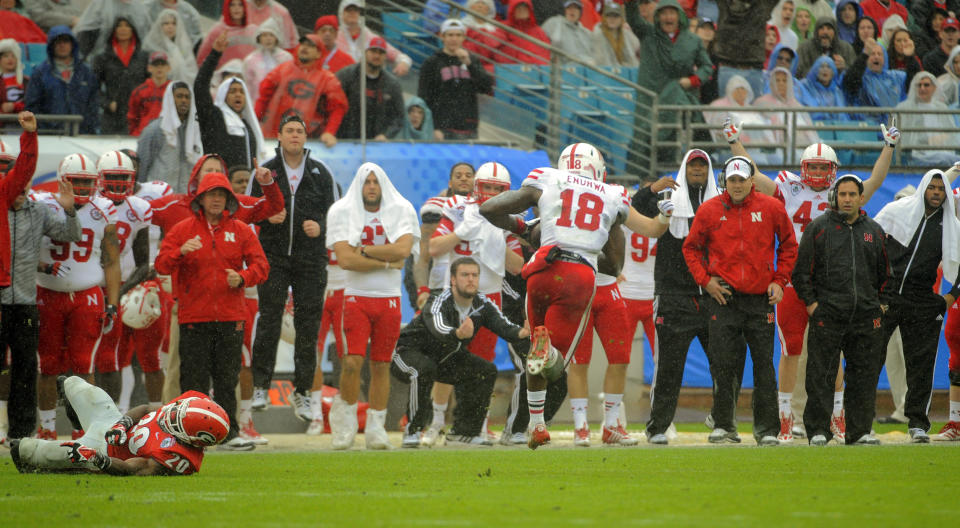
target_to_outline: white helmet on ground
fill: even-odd
[[[606,175],[606,169],[604,159],[600,151],[593,146],[587,143],[575,143],[566,147],[560,154],[557,164],[558,169],[585,177],[588,177],[597,181],[605,181]]]
[[[118,151],[109,151],[100,157],[97,164],[97,169],[99,176],[99,187],[102,195],[116,202],[122,201],[125,197],[133,194],[136,180],[136,170],[132,161],[125,153]]]
[[[510,174],[507,168],[498,162],[487,162],[482,165],[476,170],[474,182],[474,200],[481,203],[501,192],[509,190],[511,186],[511,181]],[[501,189],[496,193],[484,192],[483,187],[484,184],[497,186]]]
[[[96,195],[99,184],[99,176],[94,162],[84,154],[75,153],[67,156],[60,162],[57,171],[58,182],[66,181],[72,184],[76,204],[81,205],[88,203],[92,197]]]
[[[833,148],[823,143],[814,143],[807,147],[803,152],[801,158],[801,180],[805,185],[816,188],[826,188],[833,184],[839,164],[836,154]],[[824,163],[830,163],[831,168],[827,173],[819,172],[816,174],[810,174],[809,164],[821,164]]]
[[[154,281],[148,281],[138,285],[123,295],[120,301],[120,312],[122,322],[127,326],[134,329],[142,329],[151,326],[162,314],[162,304],[158,295],[159,285]]]

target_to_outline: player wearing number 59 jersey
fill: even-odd
[[[76,210],[81,227],[81,241],[69,243],[45,240],[40,260],[51,273],[38,275],[38,309],[41,331],[38,344],[39,364],[38,404],[41,422],[38,434],[42,437],[55,437],[54,428],[56,401],[55,375],[71,371],[93,381],[93,353],[104,326],[113,326],[119,297],[120,277],[119,245],[116,228],[117,210],[111,201],[97,194],[99,177],[93,161],[81,154],[72,154],[63,159],[58,168],[58,179],[72,183],[75,196]],[[106,310],[104,300],[102,283],[106,284]],[[57,207],[55,201],[46,201],[52,207]]]
[[[658,236],[666,229],[667,217],[662,215],[661,222],[641,215],[631,208],[623,187],[604,183],[606,171],[602,156],[592,145],[578,143],[569,146],[560,154],[558,169],[546,168],[533,170],[523,182],[520,190],[503,193],[485,202],[479,210],[493,225],[520,233],[527,229],[523,220],[512,215],[538,205],[540,213],[541,247],[522,270],[528,286],[527,313],[533,331],[531,349],[527,359],[528,395],[531,434],[527,445],[533,449],[550,441],[543,418],[547,381],[560,375],[569,361],[586,325],[594,292],[597,264],[601,253],[621,252],[623,247],[622,231],[617,226],[622,223],[632,230],[648,236]],[[618,275],[621,263],[619,259],[607,259],[613,275]],[[670,214],[673,204],[665,200],[662,212]]]
[[[758,191],[775,197],[782,201],[794,227],[795,237],[798,242],[809,223],[829,210],[827,199],[828,189],[837,176],[838,160],[833,149],[824,143],[813,143],[802,152],[800,175],[782,170],[774,180],[755,170],[755,186]],[[805,391],[793,402],[793,394],[798,378],[798,369],[803,349],[808,318],[806,307],[798,297],[792,285],[788,285],[784,290],[783,299],[776,308],[778,329],[781,341],[781,356],[778,370],[779,410],[781,417],[781,430],[778,438],[782,441],[793,441],[794,418],[802,416],[806,398]],[[893,151],[901,136],[896,127],[881,125],[884,145],[871,173],[871,177],[865,181],[861,206],[865,205],[876,190],[882,186],[891,162]],[[843,387],[841,366],[835,385],[835,415],[833,419],[834,434],[842,437],[844,427],[841,404]],[[749,157],[739,140],[740,126],[729,121],[724,123],[724,133],[735,156]]]

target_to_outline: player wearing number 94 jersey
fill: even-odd
[[[42,438],[53,436],[56,402],[55,377],[69,370],[92,381],[93,367],[93,352],[102,330],[113,325],[119,298],[120,276],[119,246],[116,227],[117,210],[113,202],[97,194],[99,178],[94,161],[81,154],[71,154],[62,160],[57,171],[58,179],[72,183],[81,231],[81,241],[69,243],[44,239],[40,260],[43,272],[37,276],[38,287],[37,302],[41,329],[38,346],[39,364],[38,404],[41,423],[38,433]],[[43,201],[52,208],[60,209],[53,197],[48,195]],[[103,290],[100,284],[106,284],[106,310]]]
[[[518,191],[508,191],[486,201],[480,208],[481,214],[495,226],[522,234],[526,229],[525,221],[511,214],[521,213],[536,205],[540,210],[541,247],[524,268],[522,274],[527,281],[527,316],[533,329],[531,349],[527,359],[528,399],[531,432],[528,446],[534,449],[550,441],[543,418],[547,382],[559,376],[569,361],[586,325],[591,305],[599,256],[604,251],[607,273],[616,276],[622,263],[623,233],[618,227],[621,222],[636,233],[656,237],[664,231],[673,207],[671,202],[664,200],[659,221],[639,214],[631,205],[623,187],[604,183],[606,171],[602,155],[590,144],[578,143],[569,146],[560,154],[558,169],[544,168],[531,171]]]
[[[838,161],[834,150],[825,143],[813,143],[802,152],[800,175],[782,170],[775,180],[755,170],[755,186],[758,191],[775,197],[782,201],[793,224],[797,242],[799,242],[807,225],[828,210],[827,192],[837,175]],[[808,316],[806,307],[789,283],[785,289],[782,300],[776,307],[778,328],[781,340],[781,354],[779,368],[779,408],[781,423],[780,442],[793,441],[793,418],[802,415],[804,401],[793,402],[792,394],[796,386],[799,362],[803,349]],[[873,194],[883,183],[892,158],[893,151],[900,138],[900,133],[895,126],[880,125],[884,145],[868,180],[864,181],[861,206],[865,205]],[[734,155],[749,157],[739,139],[740,125],[726,120],[723,130]],[[836,410],[832,423],[834,434],[842,437],[844,428],[842,411]],[[835,399],[842,402],[842,367],[837,377]]]

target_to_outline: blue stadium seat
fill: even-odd
[[[588,81],[592,86],[601,87],[619,88],[622,89],[627,88],[626,84],[601,74],[591,69],[586,69],[585,73]],[[636,82],[636,68],[631,68],[616,66],[603,66],[597,68],[630,81]]]
[[[502,65],[495,65],[496,83],[495,97],[509,104],[513,104],[533,113],[539,118],[543,120],[548,104],[547,100],[549,96],[548,85],[543,79],[543,67],[534,65],[522,64],[510,64]]]
[[[586,76],[586,71],[583,66],[574,64],[566,64],[561,67],[561,83],[566,86],[572,86],[577,87],[590,85]],[[549,77],[548,79],[544,82],[549,82]],[[549,69],[547,73],[549,76]]]
[[[24,67],[24,75],[30,76],[35,67],[48,59],[47,52],[47,45],[42,43],[20,43],[22,53],[21,54],[22,60]]]
[[[873,123],[863,122],[858,123],[848,122],[845,124],[858,124],[861,130],[840,130],[835,132],[837,141],[843,143],[855,143],[867,145],[878,146],[880,138],[877,129]],[[871,165],[875,162],[877,155],[875,151],[844,149],[839,149],[837,153],[841,166],[846,165]]]
[[[616,113],[623,111],[633,112],[635,108],[634,90],[630,88],[603,87],[597,90],[597,107],[602,110],[609,112]]]
[[[419,67],[427,57],[431,56],[435,52],[434,48],[440,44],[436,36],[428,33],[424,30],[422,17],[418,14],[398,12],[383,12],[382,17],[384,38],[393,45],[411,57],[415,67]]]

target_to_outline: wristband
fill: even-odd
[[[527,228],[525,221],[517,215],[516,220],[516,225],[513,230],[514,234],[521,235],[526,232]]]
[[[659,213],[661,214],[658,214],[657,219],[660,223],[666,225],[670,223],[670,217],[665,216],[663,213]]]
[[[430,288],[427,286],[419,286],[417,292],[418,296],[424,293],[430,294]]]

